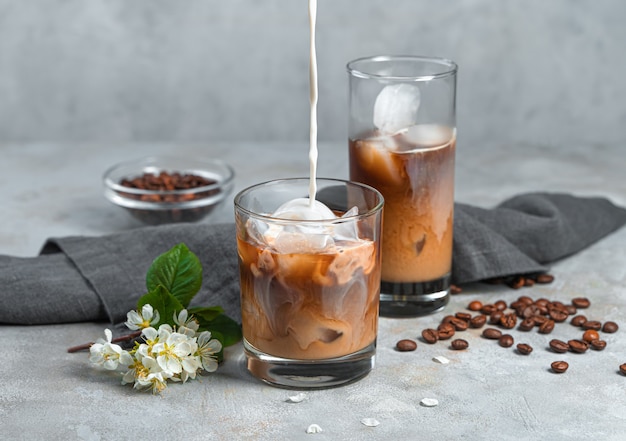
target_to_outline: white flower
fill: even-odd
[[[197,344],[198,348],[197,353],[201,360],[202,367],[208,372],[213,372],[218,368],[217,359],[217,354],[221,351],[222,347],[221,343],[215,339],[211,339],[211,335],[210,331],[203,331],[197,338]]]
[[[133,330],[144,329],[148,327],[152,326],[159,322],[160,316],[158,310],[154,310],[152,306],[146,303],[142,308],[140,313],[134,310],[129,311],[127,314],[127,320],[125,324],[129,329]]]
[[[178,315],[174,312],[173,319],[178,326],[177,332],[193,337],[195,336],[197,331],[199,328],[199,323],[193,316],[189,316],[187,310],[183,308]]]
[[[126,351],[122,349],[119,345],[111,343],[112,337],[112,333],[110,329],[105,329],[106,340],[100,339],[90,347],[90,355],[89,360],[94,364],[103,367],[108,370],[116,370],[120,364],[123,366],[128,366],[132,364],[132,356]]]
[[[159,342],[154,345],[152,349],[153,354],[156,355],[156,361],[163,370],[173,374],[180,374],[183,369],[182,361],[190,355],[194,349],[195,343],[192,346],[192,340],[187,335],[174,332],[167,335],[162,335],[159,331]]]
[[[151,389],[153,393],[161,393],[166,387],[167,379],[172,377],[171,373],[163,370],[154,358],[150,357],[144,357],[141,362],[143,368],[137,371],[138,374],[135,378],[134,388],[144,390]]]

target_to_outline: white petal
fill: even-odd
[[[148,341],[152,341],[156,340],[158,336],[158,332],[155,328],[149,327],[148,328],[144,328],[142,331],[142,335],[144,339]]]
[[[446,357],[442,356],[437,356],[433,358],[433,362],[434,361],[441,364],[448,364],[449,362],[449,361]]]
[[[318,425],[316,424],[312,424],[306,429],[306,433],[309,434],[314,434],[323,432],[322,428]]]
[[[295,395],[288,397],[286,401],[288,402],[295,403],[299,403],[303,401],[307,398],[307,395],[306,394],[301,392]]]
[[[363,418],[361,421],[362,424],[369,427],[375,427],[379,425],[380,423],[379,421],[374,418]]]
[[[434,407],[438,405],[439,404],[437,399],[433,398],[423,398],[420,402],[421,405],[427,407]]]
[[[112,339],[112,331],[108,328],[104,330],[104,331],[107,341],[108,342],[110,343]]]
[[[141,315],[143,320],[149,320],[152,318],[153,314],[153,307],[149,304],[145,304],[144,306],[143,304]]]

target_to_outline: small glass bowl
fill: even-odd
[[[106,171],[103,177],[104,189],[104,196],[113,203],[128,210],[131,215],[146,224],[153,225],[181,222],[195,222],[204,218],[216,208],[233,189],[234,181],[234,171],[228,164],[219,160],[200,160],[161,156],[154,156],[115,165]],[[215,182],[208,185],[180,189],[164,190],[141,189],[122,185],[123,180],[132,180],[141,177],[145,174],[159,175],[162,171],[168,174],[193,175]]]

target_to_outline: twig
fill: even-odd
[[[111,340],[111,343],[118,343],[123,342],[130,341],[137,337],[141,335],[141,331],[135,331],[133,333],[115,338]],[[73,353],[88,350],[95,342],[90,342],[68,348],[67,351],[69,353]]]

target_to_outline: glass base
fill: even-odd
[[[364,377],[373,369],[375,362],[376,343],[374,342],[365,348],[352,354],[337,358],[320,360],[309,360],[287,359],[268,355],[261,352],[251,345],[244,338],[243,342],[247,363],[247,369],[255,377],[271,385],[291,389],[318,389],[335,387],[351,383]]]
[[[413,317],[427,315],[440,311],[446,306],[449,301],[450,293],[450,273],[440,278],[432,281],[409,283],[396,283],[381,281],[380,306],[380,315],[388,317]]]

